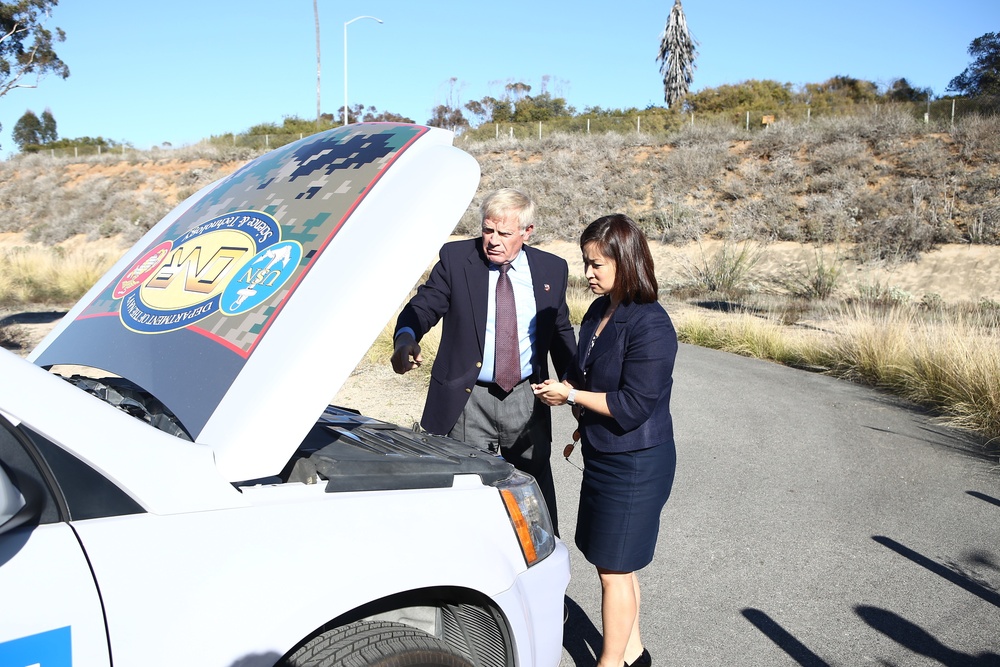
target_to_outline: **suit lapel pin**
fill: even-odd
[[[550,285],[548,284],[544,284],[543,287],[544,291],[546,291],[546,292],[550,291]]]

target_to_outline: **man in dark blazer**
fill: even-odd
[[[557,525],[555,493],[549,459],[551,447],[551,419],[549,408],[535,398],[530,385],[548,379],[548,359],[550,355],[557,375],[562,378],[575,353],[576,344],[566,302],[568,267],[564,259],[525,245],[533,230],[534,203],[522,192],[507,187],[489,195],[481,204],[482,238],[445,243],[429,277],[403,309],[396,323],[392,366],[400,375],[423,363],[418,341],[443,318],[440,346],[433,365],[421,426],[430,433],[450,436],[498,452],[515,467],[534,476],[542,489],[553,523]],[[498,303],[506,303],[496,288],[506,277],[512,285],[517,321],[517,357],[521,371],[508,382],[501,381],[495,361],[506,356],[496,345],[506,317],[498,314]]]

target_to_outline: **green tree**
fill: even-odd
[[[460,131],[470,126],[469,122],[465,117],[460,108],[459,90],[463,87],[458,81],[457,77],[451,77],[448,81],[448,93],[445,103],[435,106],[432,112],[432,117],[425,123],[431,126],[444,128],[454,131]]]
[[[366,107],[362,104],[353,104],[348,109],[348,124],[359,122],[390,122],[413,123],[416,121],[397,113],[386,111],[380,112],[373,106]],[[343,111],[341,108],[338,118],[338,124],[343,125]]]
[[[444,104],[435,107],[432,111],[433,115],[427,122],[428,126],[439,127],[454,131],[468,127],[469,123],[460,109],[456,109]]]
[[[65,40],[65,33],[57,26],[54,33],[45,27],[53,8],[58,4],[58,0],[19,0],[15,2],[0,3],[0,97],[16,87],[36,87],[41,77],[50,72],[64,79],[69,76],[69,68],[59,57],[52,46]],[[34,83],[24,83],[25,78],[34,76]]]
[[[686,103],[693,111],[701,113],[740,110],[752,110],[773,111],[789,105],[793,102],[792,84],[788,83],[782,84],[773,80],[749,80],[736,84],[726,84],[713,88],[708,88],[689,95],[686,99]]]
[[[479,124],[486,122],[498,123],[509,122],[537,122],[575,115],[575,109],[568,105],[565,98],[553,96],[547,89],[550,76],[542,76],[541,92],[535,96],[530,95],[533,86],[523,82],[510,82],[505,85],[502,100],[487,95],[480,100],[468,102],[465,106]]]
[[[879,101],[878,87],[874,82],[857,79],[849,76],[837,75],[821,83],[806,83],[805,92],[808,102],[815,108],[836,108],[851,105]]]
[[[41,123],[40,138],[42,144],[48,144],[57,140],[58,138],[57,125],[54,117],[50,109],[46,108],[41,115],[40,119]]]
[[[893,80],[886,94],[886,98],[891,101],[902,102],[924,102],[930,99],[932,92],[930,88],[915,88],[904,78],[901,78]]]
[[[34,146],[38,146],[42,144],[42,132],[43,128],[42,123],[38,116],[32,110],[27,110],[18,120],[13,128],[12,137],[14,142],[22,152],[25,152],[27,147]]]
[[[672,107],[686,96],[692,83],[695,64],[697,42],[690,35],[680,0],[675,1],[662,34],[657,61],[661,62],[660,71],[663,76],[664,90],[664,100],[668,107]]]
[[[478,118],[479,122],[491,122],[496,123],[513,121],[514,108],[512,103],[506,99],[498,99],[491,96],[486,96],[478,101],[471,101],[465,105],[465,108]]]
[[[122,146],[122,144],[113,140],[100,137],[96,137],[82,136],[84,137],[58,139],[50,143],[46,144],[45,149],[63,149],[82,148],[99,149],[105,151],[109,151]],[[125,142],[126,147],[131,145],[127,142]]]
[[[1000,95],[1000,32],[990,32],[974,39],[968,48],[968,52],[975,60],[960,74],[952,79],[946,90],[973,97],[984,95]]]
[[[414,120],[401,114],[388,111],[379,112],[375,107],[369,105],[363,117],[363,122],[383,122],[414,123]]]

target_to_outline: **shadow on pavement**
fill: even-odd
[[[990,652],[972,656],[952,649],[946,646],[921,627],[890,611],[869,606],[857,606],[855,611],[862,620],[874,629],[915,653],[935,660],[948,667],[995,667],[1000,664],[1000,655]]]
[[[16,324],[46,324],[54,322],[66,315],[66,311],[41,311],[37,312],[25,312],[12,314],[0,319],[0,327]]]
[[[873,540],[957,586],[993,605],[1000,608],[1000,593],[993,589],[977,582],[964,575],[921,554],[887,537],[881,536],[872,536]],[[976,556],[981,561],[984,557],[981,553]],[[991,567],[996,568],[996,565],[987,559]]]
[[[568,611],[568,617],[564,627],[563,646],[577,667],[591,667],[596,664],[596,657],[599,653],[602,645],[602,637],[600,632],[595,626],[586,613],[574,600],[567,596],[565,600]]]
[[[1000,507],[1000,499],[995,498],[991,496],[978,492],[972,490],[965,492],[969,495],[978,499],[992,504]]]
[[[801,666],[806,667],[829,667],[828,663],[814,653],[794,636],[760,609],[746,608],[740,611],[745,618]]]

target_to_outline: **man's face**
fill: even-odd
[[[483,221],[482,228],[482,238],[484,251],[488,259],[496,265],[508,263],[518,255],[524,242],[528,240],[533,229],[533,225],[522,231],[519,226],[518,216],[516,212],[508,212],[500,219],[488,218]]]

